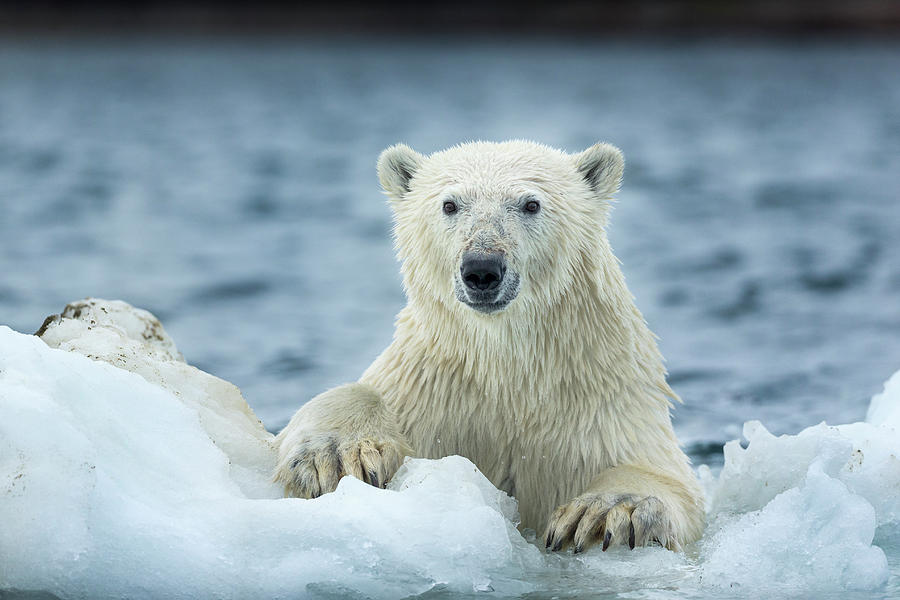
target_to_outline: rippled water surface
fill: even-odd
[[[330,386],[355,379],[390,340],[394,315],[405,302],[390,242],[390,216],[373,171],[379,150],[401,140],[426,153],[469,139],[530,138],[576,152],[601,138],[621,146],[629,164],[610,234],[637,302],[661,340],[674,387],[686,401],[676,412],[676,428],[697,462],[716,461],[722,441],[739,436],[742,421],[759,418],[774,432],[792,432],[817,421],[848,422],[863,418],[868,399],[900,364],[900,47],[888,42],[655,41],[571,42],[522,39],[493,42],[440,39],[389,42],[348,39],[307,42],[137,40],[3,43],[0,50],[0,322],[30,332],[67,302],[88,295],[126,300],[157,313],[190,362],[237,384],[269,429],[279,430],[301,403]]]

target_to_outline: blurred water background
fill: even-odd
[[[122,299],[158,314],[189,362],[236,384],[268,428],[277,432],[302,403],[333,385],[354,380],[390,341],[394,316],[405,302],[390,239],[391,218],[374,173],[379,150],[400,140],[425,153],[467,140],[529,138],[576,152],[601,139],[622,147],[627,161],[625,181],[609,232],[630,286],[667,356],[671,383],[686,403],[675,410],[675,426],[696,463],[720,460],[722,442],[739,436],[742,422],[759,418],[774,432],[792,432],[822,420],[839,423],[861,420],[870,398],[900,362],[900,41],[837,36],[794,41],[756,37],[457,37],[445,34],[414,37],[203,38],[159,37],[4,39],[0,51],[0,322],[29,333],[68,302],[86,296]]]

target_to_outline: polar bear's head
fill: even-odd
[[[492,315],[516,306],[543,309],[563,297],[582,272],[596,268],[596,257],[601,248],[610,200],[620,184],[625,162],[619,149],[601,142],[574,156],[533,142],[512,141],[500,143],[472,142],[424,156],[401,144],[384,150],[378,162],[378,175],[394,209],[396,246],[403,265],[404,284],[411,302],[433,298],[453,309]]]

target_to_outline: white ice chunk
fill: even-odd
[[[835,475],[847,461],[853,448],[852,442],[840,434],[835,428],[820,424],[806,429],[797,435],[772,436],[759,421],[751,421],[744,424],[743,436],[750,442],[745,450],[736,439],[727,443],[724,448],[725,462],[711,499],[711,510],[713,514],[724,512],[738,513],[759,510],[779,494],[800,485],[812,463],[817,460],[828,474]]]
[[[274,468],[273,437],[254,414],[236,386],[187,364],[157,318],[147,311],[135,308],[124,302],[89,298],[66,306],[60,315],[49,317],[37,334],[51,347],[77,353],[141,375],[144,379],[173,393],[181,402],[197,411],[201,424],[214,443],[228,455],[232,477],[250,497],[276,497],[280,495],[270,476]]]
[[[867,412],[866,422],[876,426],[881,426],[892,427],[896,429],[900,429],[900,371],[897,371],[885,384],[882,392],[873,396]]]
[[[126,345],[131,349],[139,347],[141,358],[146,359],[184,362],[183,357],[157,318],[148,311],[134,307],[122,301],[110,301],[97,298],[86,299],[68,304],[60,314],[48,317],[36,334],[52,347],[75,351],[98,358],[127,369],[129,355],[121,356],[111,350],[126,340],[132,343]]]
[[[894,427],[885,424],[877,427],[865,422],[836,426],[838,431],[853,442],[853,450],[837,476],[842,481],[854,492],[865,498],[875,509],[880,527],[894,526],[900,528],[900,432]]]
[[[739,513],[761,509],[778,494],[801,485],[809,466],[817,462],[824,473],[841,481],[854,493],[866,499],[875,509],[879,526],[900,522],[900,437],[897,428],[887,423],[877,426],[868,423],[828,426],[823,423],[806,429],[795,435],[772,436],[759,421],[745,423],[744,436],[749,442],[746,449],[737,441],[728,442],[725,447],[725,463],[717,480],[712,480],[703,472],[701,477],[709,495],[710,513],[715,514],[723,512]]]
[[[250,499],[233,479],[227,455],[211,440],[194,406],[188,406],[169,391],[137,375],[74,353],[51,349],[38,338],[0,329],[0,528],[0,588],[46,590],[63,597],[225,597],[292,596],[305,593],[363,593],[370,597],[393,598],[439,589],[462,592],[493,589],[510,593],[529,592],[526,574],[540,565],[540,552],[524,540],[514,526],[515,502],[494,488],[468,460],[454,456],[439,461],[409,460],[386,491],[347,477],[334,493],[315,499]]]
[[[736,440],[725,445],[725,463],[717,479],[707,469],[701,470],[701,478],[707,491],[711,526],[702,545],[701,568],[703,585],[746,590],[803,590],[874,589],[884,584],[890,574],[883,550],[872,544],[877,532],[877,543],[895,551],[900,544],[900,438],[896,423],[900,401],[900,371],[886,384],[884,393],[874,396],[869,412],[870,422],[831,426],[822,423],[792,435],[774,436],[755,420],[744,425],[745,448]]]
[[[877,588],[885,583],[889,573],[886,557],[881,549],[872,545],[876,524],[875,511],[865,499],[849,491],[843,483],[825,473],[822,462],[817,460],[809,467],[802,483],[777,495],[761,509],[736,516],[724,514],[713,523],[702,546],[701,581],[703,585],[758,594],[768,590],[801,595],[830,590],[867,590]]]

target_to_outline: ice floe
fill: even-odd
[[[88,300],[73,304],[42,327],[38,338],[0,327],[0,590],[38,590],[66,598],[133,597],[404,597],[424,594],[513,596],[529,593],[540,596],[618,593],[630,597],[743,595],[869,591],[875,598],[897,592],[900,555],[900,372],[873,399],[865,422],[837,426],[815,425],[795,435],[773,436],[758,421],[744,424],[745,446],[736,440],[725,445],[725,465],[717,476],[704,466],[698,471],[708,493],[709,530],[699,543],[678,554],[658,548],[550,555],[533,542],[534,532],[518,532],[515,501],[496,489],[467,459],[409,460],[384,491],[346,477],[335,492],[313,500],[284,498],[269,478],[274,459],[272,439],[234,386],[188,365],[154,316],[123,303]]]

